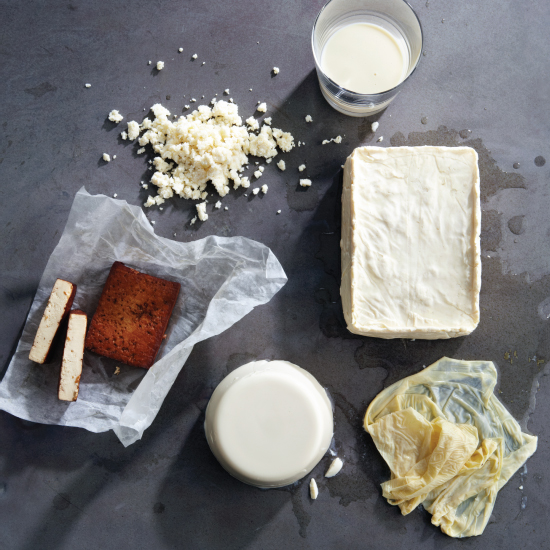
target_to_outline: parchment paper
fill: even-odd
[[[183,243],[157,236],[140,207],[101,195],[90,195],[83,187],[76,195],[65,230],[44,271],[20,341],[0,386],[0,408],[20,418],[41,423],[81,427],[96,433],[113,429],[125,447],[141,438],[144,431],[153,421],[165,397],[196,343],[226,330],[257,306],[268,302],[287,280],[281,265],[268,247],[244,237],[227,238],[212,236],[196,241]],[[53,285],[58,277],[78,284],[73,308],[85,310],[91,320],[112,263],[117,260],[144,272],[181,283],[182,287],[167,330],[167,337],[162,346],[156,362],[148,371],[123,365],[86,351],[78,401],[70,403],[58,401],[57,388],[60,365],[60,354],[49,364],[39,365],[29,360],[28,355]],[[114,375],[115,366],[120,366],[120,375]]]

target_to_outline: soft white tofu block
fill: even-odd
[[[61,279],[57,279],[51,293],[35,337],[34,342],[29,354],[29,359],[35,362],[42,364],[45,362],[51,347],[52,343],[64,317],[70,311],[76,290],[76,285],[70,282]]]
[[[87,325],[87,317],[85,313],[79,310],[74,310],[70,313],[60,373],[58,392],[58,399],[66,401],[76,401],[78,396],[80,379],[81,378],[85,340]]]
[[[479,323],[479,294],[481,282],[480,239],[480,190],[477,152],[469,147],[426,147],[363,147],[355,149],[345,163],[342,202],[341,264],[342,268],[341,294],[344,314],[348,329],[353,333],[382,338],[443,339],[470,334]]]

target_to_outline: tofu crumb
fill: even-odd
[[[144,204],[144,207],[148,207],[152,206],[156,204],[155,198],[154,197],[150,195],[147,200]]]
[[[267,111],[267,106],[265,102],[264,103],[260,103],[257,107],[257,111],[266,113],[265,112]]]
[[[120,367],[118,366],[115,368],[114,375],[119,375],[121,371]]]
[[[118,157],[115,155],[114,154],[112,158],[115,159]]]
[[[106,153],[105,152],[102,156],[102,157],[105,162],[110,162],[111,160],[110,155]]]
[[[262,185],[261,190],[263,194],[266,194],[268,190],[268,186],[269,185],[266,184]]]
[[[255,171],[253,175],[258,179],[263,175],[262,171],[258,170],[256,171]]]
[[[158,61],[156,65],[157,70],[159,71],[163,69],[164,67],[164,62],[162,61]]]
[[[157,223],[153,220],[152,222],[151,220],[151,224],[155,225],[153,224]]]
[[[266,164],[269,164],[273,161],[271,160],[273,159],[269,158],[267,159],[266,160]]]
[[[201,66],[205,65],[206,62],[202,62],[202,65]]]
[[[261,188],[254,188],[252,192],[255,196],[256,195],[259,193],[260,189]]]
[[[114,193],[113,196],[115,198],[118,196],[117,193]]]
[[[251,88],[248,90],[251,92],[254,90]]]
[[[309,123],[313,121],[312,117],[308,114],[307,116],[306,114],[305,121]]]
[[[143,154],[144,152],[145,154],[145,148],[143,147],[141,148],[139,148],[136,153],[139,155]]]
[[[141,184],[144,189],[148,189],[148,184],[144,183]]]
[[[184,107],[187,111],[190,107],[190,105],[185,105]]]
[[[196,99],[195,98],[191,98],[190,101],[190,102],[194,103],[192,102],[196,102]]]
[[[209,216],[206,212],[206,207],[207,203],[205,202],[201,202],[203,203],[196,204],[196,208],[198,217],[201,221],[205,221],[207,220]]]
[[[179,53],[182,53],[183,52],[183,48],[180,47],[178,50]]]
[[[152,63],[152,62],[150,59],[148,62],[148,65],[151,65]]]
[[[227,205],[225,208],[224,206],[224,210],[227,211],[228,209]]]
[[[306,169],[306,165],[304,164],[303,164],[299,166],[298,169],[301,172],[305,170]]]
[[[328,478],[336,476],[341,470],[343,465],[343,461],[339,458],[335,458],[332,462],[327,471],[324,476]]]
[[[135,121],[129,121],[128,124],[128,140],[129,138],[132,142],[133,141],[139,137],[140,128],[139,124]]]
[[[313,500],[317,499],[319,491],[318,492],[318,487],[314,478],[311,478],[309,486],[310,490],[310,496]]]
[[[113,122],[118,124],[119,123],[123,120],[123,116],[120,114],[118,110],[113,110],[108,114],[108,119]]]
[[[271,125],[272,123],[272,117],[269,117],[265,118],[263,122],[265,123],[263,124]]]
[[[253,130],[258,130],[259,128],[259,124],[257,120],[252,116],[247,119],[246,120],[247,125]]]
[[[376,132],[379,126],[379,122],[376,121],[371,124],[371,128],[372,132]]]
[[[126,131],[122,131],[120,135],[123,140],[127,140],[128,139],[128,135]]]
[[[230,89],[228,88],[224,90],[224,94],[229,95],[230,91]]]
[[[259,166],[258,170],[259,168],[259,172],[260,171],[263,173],[265,169],[265,167],[263,166]]]
[[[307,187],[311,186],[312,182],[310,179],[300,179],[300,185],[303,187]]]
[[[277,215],[280,214],[281,214],[281,210],[278,210],[276,213]]]
[[[90,83],[86,83],[85,86],[86,88],[90,88],[91,86],[91,84]]]
[[[197,221],[197,217],[196,216],[190,221],[190,225],[194,225],[196,222]]]
[[[272,72],[273,70],[274,75],[280,74],[279,73],[280,71],[278,67],[273,67]]]
[[[384,138],[382,137],[384,136],[382,136],[378,138],[377,141],[378,142],[382,142]]]
[[[285,171],[286,167],[286,164],[284,160],[280,160],[277,164],[277,166],[281,171]]]
[[[333,142],[338,144],[342,142],[342,137],[339,135],[334,138],[332,138],[328,140],[323,140],[322,143],[324,145]]]
[[[217,209],[221,208],[222,204],[221,201],[217,201],[215,204],[215,208]]]
[[[198,57],[196,53],[194,55],[193,53],[192,59],[197,59],[197,57]]]

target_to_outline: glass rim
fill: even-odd
[[[423,28],[420,20],[417,14],[407,0],[399,0],[407,5],[415,17],[420,29],[421,46],[419,55],[413,68],[409,74],[400,82],[394,87],[384,91],[373,94],[364,94],[350,90],[340,85],[330,78],[323,70],[320,62],[317,58],[314,45],[314,41],[315,31],[319,18],[325,9],[333,0],[327,0],[318,13],[313,24],[311,36],[311,44],[314,60],[316,65],[323,75],[331,84],[349,94],[366,98],[381,97],[388,93],[396,90],[404,84],[415,72],[419,64],[423,49],[424,43]]]

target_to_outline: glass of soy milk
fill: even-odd
[[[414,71],[419,62],[423,40],[421,24],[411,6],[404,0],[330,0],[320,11],[314,24],[312,34],[312,45],[316,68],[322,93],[332,107],[347,115],[361,117],[372,115],[384,109],[399,92],[406,81]]]

